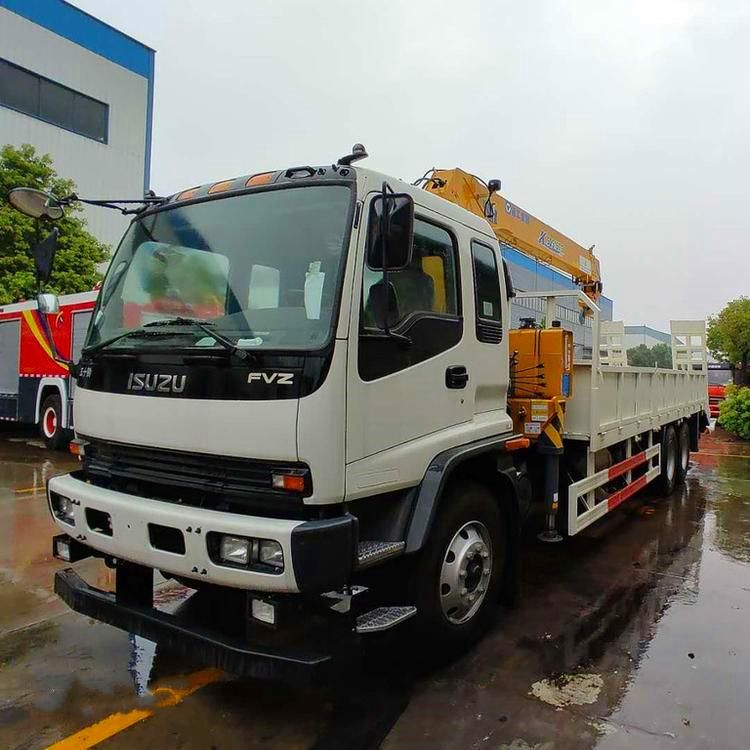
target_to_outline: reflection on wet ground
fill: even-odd
[[[744,717],[750,698],[750,647],[746,636],[750,604],[750,445],[705,439],[685,485],[668,502],[646,497],[632,502],[576,538],[559,545],[542,545],[530,537],[525,551],[522,597],[514,609],[500,611],[496,626],[477,648],[456,662],[411,679],[406,655],[393,650],[375,655],[380,667],[351,687],[345,700],[331,692],[303,690],[206,674],[199,665],[175,659],[151,643],[71,613],[51,593],[52,575],[59,565],[50,556],[51,526],[41,488],[49,475],[73,465],[68,456],[47,453],[23,436],[0,434],[0,747],[44,748],[102,720],[112,730],[101,747],[220,748],[375,748],[384,736],[383,748],[514,748],[745,748],[750,746],[750,728]],[[78,566],[86,579],[111,586],[109,570],[88,560]],[[162,607],[177,607],[185,592],[167,585],[158,591]]]

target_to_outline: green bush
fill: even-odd
[[[726,387],[726,398],[721,402],[718,422],[723,428],[741,438],[750,440],[750,388],[746,387],[740,388],[731,385]]]

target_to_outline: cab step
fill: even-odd
[[[401,555],[405,548],[405,541],[360,541],[358,548],[358,569],[364,569]]]
[[[388,606],[374,609],[357,617],[356,624],[356,632],[360,634],[374,633],[384,631],[393,628],[413,616],[417,613],[417,608],[413,606]]]

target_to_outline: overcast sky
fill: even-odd
[[[196,184],[289,165],[330,163],[360,140],[372,155],[364,164],[412,181],[430,167],[461,167],[487,178],[501,177],[504,196],[587,247],[595,242],[606,294],[614,300],[615,318],[666,329],[669,319],[704,317],[750,289],[748,185],[750,178],[750,7],[748,0],[532,0],[524,3],[470,0],[317,0],[127,0],[75,0],[75,4],[157,50],[151,187],[163,194]]]

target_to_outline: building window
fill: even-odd
[[[65,129],[103,143],[108,142],[108,124],[109,106],[60,84],[21,68],[0,58],[0,104]]]

